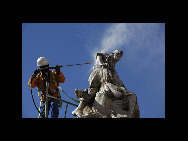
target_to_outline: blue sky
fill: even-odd
[[[37,59],[40,57],[46,57],[50,62],[51,60],[50,66],[59,65],[68,65],[80,63],[93,62],[95,61],[95,54],[98,52],[106,52],[110,53],[117,49],[122,50],[124,54],[120,61],[116,65],[116,70],[120,78],[123,82],[126,88],[132,92],[136,93],[138,102],[140,109],[140,114],[141,118],[165,118],[165,23],[22,23],[22,118],[38,118],[38,113],[34,106],[30,93],[30,89],[27,84],[35,69],[37,69]],[[71,97],[75,98],[74,89],[84,89],[89,87],[88,80],[94,64],[86,65],[60,68],[63,74],[64,74],[66,79],[65,83],[60,83],[60,85],[65,92]],[[71,113],[76,107],[69,105],[67,113],[67,118],[75,118]],[[33,93],[37,108],[39,105],[39,98],[37,95],[37,88],[33,88]],[[64,118],[66,104],[64,102],[62,108],[60,109],[59,118]],[[76,103],[60,92],[63,99],[76,104]]]

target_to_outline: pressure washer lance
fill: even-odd
[[[57,65],[53,67],[38,68],[40,69],[37,70],[41,70],[40,71],[44,69],[55,69],[57,67],[61,67],[72,66],[79,65],[92,64],[92,62],[87,63],[78,64],[70,65],[58,65],[60,66]]]
[[[57,67],[61,67],[72,66],[79,65],[92,64],[94,62],[91,62],[87,63],[78,64],[70,65],[58,65],[60,66],[57,65],[53,67],[48,67],[42,68],[36,69],[40,71],[47,69],[55,69]],[[32,82],[32,80],[37,76],[33,77],[31,80],[31,84]]]

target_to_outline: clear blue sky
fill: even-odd
[[[95,62],[94,57],[97,52],[106,52],[110,53],[117,49],[122,50],[124,54],[120,61],[116,65],[116,70],[120,78],[123,82],[126,88],[132,92],[136,93],[138,102],[140,109],[140,114],[141,118],[165,118],[165,23],[86,23],[22,23],[22,118],[38,118],[38,113],[34,106],[28,85],[29,79],[37,67],[37,59],[40,57],[46,57],[50,62],[51,60],[50,66],[59,65],[68,65],[89,62]],[[60,85],[65,92],[72,97],[75,98],[74,89],[84,89],[89,87],[88,79],[94,65],[83,65],[81,66],[67,67],[61,68],[62,73],[64,74],[66,79],[65,83],[60,83]],[[76,107],[69,105],[67,113],[67,118],[75,118],[71,113]],[[39,107],[39,98],[37,95],[37,88],[33,88],[33,94],[37,107]],[[59,118],[64,118],[66,104],[64,102],[60,111]],[[63,99],[76,104],[76,103],[60,92]],[[51,118],[51,114],[49,114],[49,118]]]

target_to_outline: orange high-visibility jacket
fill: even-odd
[[[37,86],[38,90],[39,89],[41,88],[43,93],[44,91],[45,93],[45,85],[43,79],[42,73],[40,74],[38,74],[32,81],[32,85],[31,82],[32,76],[31,77],[29,80],[28,84],[29,88],[31,83],[31,87],[32,88],[33,88]],[[56,71],[52,71],[54,73],[56,82],[57,84],[57,86],[55,86],[55,82],[53,81],[53,77],[51,73],[51,71],[50,72],[50,89],[56,89],[59,85],[59,83],[63,83],[65,82],[65,78],[62,72],[60,70],[60,74],[58,75]],[[42,87],[41,85],[42,83]]]

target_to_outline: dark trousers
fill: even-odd
[[[59,112],[59,107],[58,109],[59,104],[58,106],[59,102],[57,99],[50,99],[52,100],[48,101],[48,115],[49,113],[50,108],[52,108],[51,113],[51,117],[54,118],[58,118]],[[41,101],[40,111],[41,115],[40,113],[40,118],[45,118],[45,101]]]

